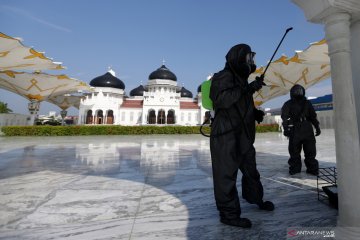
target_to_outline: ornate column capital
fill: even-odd
[[[329,56],[341,52],[346,52],[350,53],[350,19],[351,17],[349,13],[337,12],[332,14],[325,17],[324,18],[326,38],[329,46]]]
[[[351,17],[350,21],[354,21],[359,20],[360,16],[360,1],[356,0],[292,0],[293,4],[294,3],[303,10],[306,17],[308,21],[315,23],[325,23],[325,19],[329,16],[339,13],[348,13]]]

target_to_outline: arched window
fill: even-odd
[[[167,118],[167,124],[175,124],[175,111],[171,109],[171,110],[168,111]]]
[[[92,110],[88,110],[86,116],[86,118],[85,123],[88,124],[92,124],[93,122]]]
[[[157,124],[165,124],[165,111],[162,109],[161,108],[158,112],[157,120]]]
[[[155,110],[149,110],[148,115],[148,124],[156,124],[156,119]]]
[[[98,110],[96,116],[95,120],[95,124],[102,124],[103,122],[103,117],[104,119],[103,115],[103,111],[102,110]]]
[[[106,124],[113,124],[114,122],[113,110],[108,110],[107,113],[107,117]]]

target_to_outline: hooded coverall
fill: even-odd
[[[293,174],[301,172],[302,163],[301,162],[301,151],[303,147],[305,158],[304,160],[308,173],[317,175],[319,166],[319,162],[315,159],[316,155],[316,141],[312,125],[317,129],[316,131],[320,134],[319,122],[317,119],[317,115],[310,101],[305,98],[305,96],[297,98],[290,92],[291,99],[284,103],[282,110],[281,117],[283,121],[283,126],[285,131],[289,131],[289,124],[292,124],[293,126],[288,134],[289,140],[288,150],[290,155],[288,162],[289,166],[289,173]]]
[[[257,169],[255,156],[256,152],[253,145],[255,138],[255,123],[257,110],[254,105],[253,96],[253,92],[248,90],[248,78],[250,73],[244,68],[244,64],[246,56],[252,50],[247,44],[239,44],[230,49],[226,57],[226,63],[225,68],[213,76],[210,92],[210,97],[213,103],[215,114],[211,127],[210,147],[212,162],[213,179],[216,204],[222,218],[231,219],[239,217],[241,212],[237,188],[236,186],[238,170],[242,171],[242,197],[250,203],[258,204],[262,202],[263,196],[263,187],[260,179],[260,175]]]

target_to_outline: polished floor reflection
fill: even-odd
[[[274,201],[277,210],[270,213],[261,211],[255,206],[241,200],[242,216],[250,218],[253,223],[252,229],[239,229],[219,223],[213,195],[211,165],[208,139],[199,135],[109,136],[63,137],[28,137],[0,138],[0,239],[198,239],[286,239],[288,227],[332,227],[336,225],[337,211],[318,201],[316,187],[316,177],[303,173],[289,177],[287,163],[287,139],[276,133],[257,134],[256,144],[258,168],[261,174],[265,192],[265,199]],[[321,167],[335,166],[335,151],[334,134],[332,130],[324,130],[322,135],[317,138],[318,157]]]

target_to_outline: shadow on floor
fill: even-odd
[[[248,230],[222,225],[218,220],[218,213],[215,206],[212,185],[211,166],[208,140],[197,136],[182,136],[178,137],[152,136],[132,137],[93,137],[45,138],[35,144],[31,144],[6,152],[0,153],[0,181],[38,172],[49,171],[65,174],[80,175],[84,177],[99,176],[144,184],[139,201],[141,205],[133,216],[134,220],[133,229],[128,239],[154,239],[158,237],[162,239],[275,239],[285,239],[288,229],[292,227],[332,227],[336,225],[336,211],[317,200],[316,177],[306,174],[304,168],[302,173],[289,177],[287,164],[288,156],[279,155],[267,152],[257,152],[258,169],[261,175],[265,194],[265,200],[272,200],[276,206],[275,212],[265,212],[241,199],[242,215],[252,220],[254,226]],[[238,182],[238,190],[241,198],[241,189],[240,182],[241,174],[239,171]],[[143,224],[147,230],[136,230],[137,224]],[[320,162],[320,166],[333,166],[327,162]],[[183,221],[187,221],[185,233],[182,227]],[[15,224],[19,219],[12,220],[11,224]],[[157,189],[168,194],[159,193]],[[181,204],[176,202],[177,198]]]

